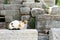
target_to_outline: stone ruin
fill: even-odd
[[[0,30],[1,33],[0,33],[1,36],[0,37],[2,36],[3,38],[0,38],[1,40],[3,40],[5,39],[8,40],[9,38],[12,38],[10,40],[14,39],[13,40],[19,40],[20,39],[20,40],[23,40],[26,39],[26,40],[59,40],[59,34],[57,35],[57,33],[56,32],[60,30],[58,29],[57,28],[60,28],[60,6],[55,5],[55,0],[38,0],[37,2],[36,0],[10,0],[8,1],[8,4],[4,4],[4,0],[0,0],[0,15],[3,15],[3,17],[0,17],[0,19],[4,19],[5,21],[4,22],[0,22],[0,29],[5,29],[5,30]],[[35,21],[35,29],[37,29],[38,30],[38,32],[35,30],[32,31],[32,30],[31,31],[30,30],[25,30],[24,32],[22,32],[23,30],[19,30],[19,31],[16,30],[16,32],[12,30],[12,31],[6,29],[8,27],[8,25],[10,22],[14,20],[22,20],[25,19],[29,21],[31,17],[35,17],[36,18],[36,21]],[[9,37],[7,36],[7,38],[5,38],[6,35],[5,34],[8,34],[9,35]],[[56,33],[57,36],[57,39],[56,36],[52,36],[55,35],[54,33]],[[56,31],[55,31],[55,29],[53,29],[53,28],[56,28]],[[22,35],[22,33],[24,34],[25,36]],[[18,35],[20,33],[19,37]],[[18,36],[17,38],[15,37]],[[25,31],[27,31],[27,33]],[[17,31],[18,33],[16,33]],[[13,33],[15,33],[14,35]],[[13,36],[11,36],[13,34]],[[15,36],[14,38],[13,36]],[[23,39],[23,37],[25,38]],[[51,39],[50,37],[52,37]],[[29,36],[29,37],[26,37]],[[49,30],[51,30],[49,31]],[[8,33],[8,32],[10,32]],[[10,34],[10,33],[12,33]],[[28,33],[28,35],[27,34]],[[30,27],[30,26],[29,26]],[[28,28],[29,29],[29,28]],[[51,28],[52,28],[52,29]],[[2,32],[3,31],[3,32]],[[30,32],[29,31],[30,31]],[[34,33],[33,32],[34,32]],[[17,34],[17,35],[16,35]],[[26,35],[25,35],[26,34]],[[34,35],[33,35],[34,34]],[[50,35],[49,34],[50,34]],[[3,36],[2,35],[3,35]],[[21,35],[21,36],[20,35]],[[11,37],[10,37],[11,36]],[[20,37],[20,38],[19,38]],[[8,38],[8,39],[7,38]],[[20,38],[21,38],[21,39]],[[27,39],[28,38],[28,39]]]

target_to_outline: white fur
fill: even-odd
[[[21,21],[18,21],[18,20],[13,21],[9,24],[9,29],[13,29],[13,28],[27,29],[27,23],[25,25],[24,22]],[[11,23],[13,23],[13,25],[14,27],[12,27]],[[18,25],[21,25],[21,27],[18,27]],[[27,22],[27,21],[26,21]]]

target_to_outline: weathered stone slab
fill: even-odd
[[[26,2],[35,2],[35,0],[23,0]]]
[[[21,7],[20,10],[21,14],[30,14],[30,8],[28,7]]]
[[[49,33],[49,40],[60,40],[60,28],[51,28],[50,32]]]
[[[46,14],[44,10],[45,9],[39,8],[32,8],[31,12],[32,16],[35,16],[42,15]]]
[[[54,6],[49,8],[49,13],[52,15],[60,15],[60,7],[58,6]]]
[[[42,8],[42,3],[39,3],[35,2],[37,3],[33,2],[23,2],[23,5],[31,8]]]
[[[55,0],[40,0],[41,3],[42,1],[42,3],[47,5],[50,6],[54,6],[55,4]]]
[[[19,15],[19,10],[1,10],[1,15],[3,15],[14,16]]]
[[[4,2],[4,0],[0,0],[0,4],[3,4]]]
[[[36,16],[37,25],[36,26],[37,29],[40,30],[48,29],[53,28],[60,28],[60,16],[56,15],[39,15],[41,16]]]
[[[22,4],[20,3],[24,0],[9,0],[8,2],[11,4]]]
[[[20,4],[4,4],[4,9],[7,10],[19,10],[21,6]]]
[[[28,20],[29,20],[30,16],[31,15],[23,15],[22,17],[21,15],[21,20],[25,20],[23,19]]]
[[[4,22],[0,22],[0,29],[5,29],[6,25],[6,23]]]
[[[14,16],[5,16],[5,22],[10,22],[14,20],[13,17]]]
[[[1,30],[0,31],[0,40],[38,40],[38,34],[37,30],[32,29],[20,30],[9,30],[3,29]]]
[[[0,4],[0,10],[1,10],[5,9],[3,8],[3,4]]]
[[[48,40],[48,35],[47,34],[39,33],[38,38],[38,40]]]

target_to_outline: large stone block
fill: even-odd
[[[42,15],[46,14],[44,10],[45,9],[39,8],[32,8],[31,12],[32,16]]]
[[[6,23],[4,22],[0,22],[0,29],[5,29],[6,27]]]
[[[30,14],[30,8],[28,7],[21,7],[20,10],[21,13],[19,14]]]
[[[43,3],[41,4],[45,4],[49,6],[54,6],[55,4],[55,0],[41,0],[39,1]]]
[[[38,38],[38,40],[48,40],[48,35],[47,34],[39,33]]]
[[[23,19],[28,20],[29,20],[30,16],[31,15],[23,15],[22,17],[21,15],[21,20],[25,20]]]
[[[14,20],[13,17],[14,16],[5,16],[5,22],[10,22]]]
[[[3,4],[4,2],[4,0],[0,0],[0,4]]]
[[[54,6],[49,8],[49,13],[52,15],[60,15],[60,7],[58,6]]]
[[[35,2],[37,3],[33,2],[23,2],[23,6],[26,6],[32,8],[42,8],[42,3],[39,3]]]
[[[38,34],[37,30],[32,29],[20,30],[9,30],[3,29],[1,30],[0,31],[0,40],[38,40]]]
[[[14,16],[19,15],[19,10],[1,10],[1,15],[5,15],[6,17],[6,15],[10,16]]]
[[[3,10],[4,9],[3,4],[0,4],[0,10]]]
[[[4,4],[4,10],[19,10],[21,6],[20,4]]]
[[[35,0],[23,0],[26,2],[35,2]]]
[[[39,30],[45,30],[45,29],[49,30],[51,28],[60,28],[60,16],[56,15],[38,15],[40,16],[36,16],[36,21],[37,21],[36,25],[37,23],[36,28]]]
[[[20,3],[24,0],[9,0],[8,2],[11,4],[22,4]]]
[[[60,28],[51,28],[50,32],[49,33],[49,40],[60,40]]]

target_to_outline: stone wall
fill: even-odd
[[[30,29],[22,30],[11,30],[1,29],[0,32],[0,40],[38,40],[38,34],[37,30]],[[7,35],[6,36],[6,34],[7,34]]]

